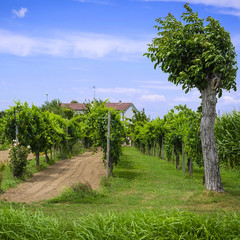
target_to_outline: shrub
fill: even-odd
[[[63,202],[72,203],[97,203],[98,201],[102,201],[105,197],[104,195],[93,190],[89,184],[84,184],[80,182],[76,183],[69,188],[66,188],[60,195],[53,198],[48,201],[50,203],[65,203]]]
[[[5,161],[1,162],[0,163],[0,194],[2,191],[1,186],[2,180],[3,176],[2,178],[2,173],[4,170],[6,166],[7,162]]]
[[[20,177],[26,172],[26,168],[28,163],[27,158],[29,153],[29,149],[17,143],[12,145],[9,153],[10,157],[10,168],[13,176],[16,177]]]

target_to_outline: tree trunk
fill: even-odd
[[[45,162],[48,163],[49,163],[49,156],[48,158],[47,150],[45,150]]]
[[[110,159],[109,163],[110,167],[109,165],[110,169],[110,176],[113,177],[113,159]]]
[[[184,146],[182,143],[182,169],[184,175],[185,173],[185,157]]]
[[[164,138],[162,136],[162,160],[164,160]]]
[[[217,101],[216,94],[216,90],[218,86],[221,78],[215,75],[211,80],[207,87],[203,90],[201,90],[202,100],[202,114],[200,126],[200,132],[202,147],[203,156],[204,162],[205,184],[206,189],[211,191],[224,192],[223,188],[221,178],[219,166],[218,155],[216,143],[214,133],[214,126],[216,115],[216,105]]]
[[[36,153],[35,162],[35,164],[38,168],[39,166],[39,153]]]
[[[156,143],[154,139],[154,156],[156,156]]]
[[[188,158],[188,163],[187,164],[188,168],[189,176],[192,176],[193,170],[193,164],[191,160],[191,157]]]
[[[174,147],[172,150],[172,162],[174,166]]]
[[[161,146],[159,142],[158,146],[159,150],[158,157],[161,158]]]
[[[56,154],[56,147],[54,145],[53,156],[55,160]]]
[[[177,154],[176,157],[176,169],[179,170],[179,154]]]

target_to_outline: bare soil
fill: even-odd
[[[105,170],[104,165],[102,161],[102,152],[100,151],[92,155],[92,151],[88,151],[81,155],[70,159],[62,160],[58,162],[44,170],[33,175],[33,177],[27,181],[16,186],[18,187],[7,190],[4,194],[0,195],[0,200],[3,200],[15,202],[24,202],[28,203],[33,202],[49,199],[58,195],[62,192],[65,187],[69,187],[77,182],[81,182],[85,184],[89,184],[93,189],[99,188],[101,179],[105,174]]]

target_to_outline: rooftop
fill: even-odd
[[[121,111],[125,111],[133,104],[131,103],[127,103],[120,102],[116,103],[106,103],[106,107],[116,109],[114,110]],[[65,106],[71,108],[73,110],[79,111],[86,110],[86,104],[84,103],[62,103],[62,106]]]

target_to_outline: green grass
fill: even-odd
[[[91,203],[89,204],[96,203],[102,203],[102,200],[106,197],[102,194],[98,193],[98,192],[93,190],[90,185],[88,185],[78,182],[80,183],[76,183],[70,188],[66,188],[63,192],[63,193],[47,201],[47,202],[52,203]]]
[[[214,193],[206,191],[202,183],[203,177],[203,169],[194,167],[193,177],[189,177],[187,174],[183,174],[181,170],[176,170],[172,163],[153,157],[146,156],[142,154],[134,148],[127,147],[123,147],[123,154],[119,163],[114,170],[114,178],[106,179],[102,179],[102,188],[96,192],[91,190],[87,192],[75,191],[72,189],[67,189],[59,196],[49,201],[27,205],[25,207],[30,209],[41,208],[47,215],[60,217],[63,216],[72,219],[77,218],[82,215],[94,213],[103,213],[109,210],[111,211],[120,212],[132,210],[146,210],[151,209],[155,210],[170,209],[176,209],[204,213],[214,213],[220,210],[233,211],[240,212],[240,171],[221,169],[223,184],[225,189],[225,193]],[[21,204],[14,204],[14,208],[21,207]],[[3,203],[9,205],[11,203]]]
[[[125,147],[124,149],[124,153],[119,164],[116,168],[114,173],[115,177],[109,181],[108,185],[112,186],[107,188],[111,199],[116,208],[133,209],[164,209],[177,208],[183,210],[203,212],[216,211],[223,209],[228,210],[240,211],[240,181],[239,183],[240,173],[236,171],[232,171],[223,169],[222,174],[223,183],[225,187],[225,193],[213,193],[206,191],[202,183],[203,179],[203,169],[198,168],[195,166],[193,177],[189,177],[188,174],[183,174],[181,170],[176,170],[172,163],[153,157],[146,156],[137,151],[136,149]]]
[[[110,239],[129,240],[144,239],[148,240],[155,239],[200,239],[204,240],[211,239],[239,239],[240,235],[239,231],[240,221],[240,215],[234,214],[224,214],[212,216],[204,215],[200,216],[196,214],[174,210],[168,211],[137,211],[126,212],[119,214],[113,212],[84,216],[79,219],[71,221],[47,217],[41,211],[31,212],[24,210],[15,210],[11,208],[2,208],[0,211],[0,238],[17,240],[28,239],[59,239],[70,240],[79,239],[96,239],[101,240]]]

